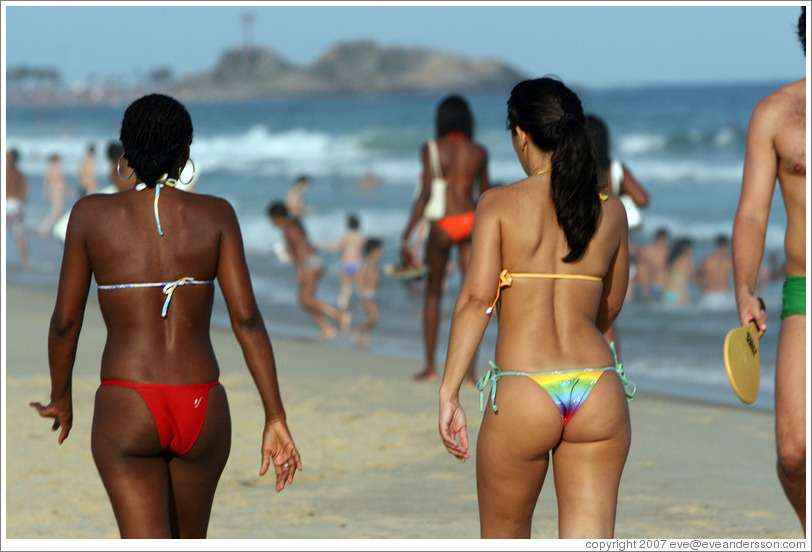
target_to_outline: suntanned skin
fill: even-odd
[[[690,285],[697,282],[697,274],[693,259],[693,246],[688,246],[677,258],[673,259],[668,268],[668,278],[665,287],[665,291],[674,294],[676,298],[673,304],[680,305],[686,305],[691,302],[690,289]]]
[[[372,333],[379,320],[379,309],[374,295],[378,292],[380,284],[380,272],[378,265],[383,251],[381,247],[371,250],[359,271],[357,281],[359,292],[361,296],[361,304],[367,318],[356,329],[353,333],[354,340],[357,345],[367,347],[371,344]]]
[[[648,194],[627,166],[624,163],[623,168],[623,180],[620,185],[620,192],[629,195],[637,206],[641,208],[647,207],[649,203],[649,198]]]
[[[741,195],[735,219],[732,238],[735,291],[740,323],[744,325],[755,318],[761,336],[767,329],[767,315],[761,308],[754,292],[764,251],[764,244],[771,202],[777,179],[788,217],[784,243],[787,275],[806,276],[806,110],[806,78],[783,87],[763,98],[754,109],[749,123]],[[775,409],[779,480],[806,533],[806,428],[805,407],[807,383],[806,366],[806,315],[794,314],[781,320],[776,369]]]
[[[347,264],[354,263],[360,266],[363,260],[363,256],[362,252],[366,238],[358,229],[349,228],[336,243],[323,247],[323,249],[329,252],[341,252],[341,264]],[[344,311],[348,309],[352,293],[353,284],[356,280],[356,275],[348,273],[342,269],[340,273],[340,289],[337,304],[339,309]]]
[[[609,193],[617,187],[620,193],[624,193],[628,195],[639,208],[646,208],[649,204],[649,195],[628,167],[622,163],[623,171],[623,177],[621,183],[613,183],[611,176],[610,171],[604,171],[599,186],[604,192]],[[615,343],[616,351],[619,358],[621,358],[619,338],[618,334],[613,325],[606,330],[604,335],[608,343]]]
[[[350,315],[348,311],[343,312],[320,301],[315,296],[316,288],[323,271],[321,267],[307,267],[306,259],[311,255],[315,255],[316,251],[309,241],[301,225],[298,221],[288,217],[272,216],[271,223],[282,230],[287,245],[288,251],[297,268],[296,278],[299,285],[299,302],[320,328],[319,338],[325,340],[333,339],[336,335],[336,328],[327,320],[329,318],[339,322],[343,334],[349,334]]]
[[[453,315],[446,366],[440,390],[439,430],[447,451],[463,462],[469,458],[466,415],[459,401],[459,389],[489,321],[486,311],[494,299],[500,271],[583,274],[602,277],[602,281],[517,279],[501,294],[495,362],[502,370],[525,372],[614,366],[614,358],[603,334],[620,313],[628,282],[628,227],[623,204],[614,197],[603,202],[598,228],[582,259],[570,264],[561,260],[569,251],[564,233],[558,225],[550,190],[550,174],[535,174],[551,165],[551,152],[541,152],[517,126],[513,144],[528,178],[484,193],[478,202],[470,263]],[[602,374],[585,403],[564,428],[560,412],[547,394],[534,380],[511,376],[498,380],[499,414],[487,406],[477,440],[477,478],[482,538],[530,538],[532,515],[552,456],[559,509],[559,536],[563,538],[609,538],[613,536],[618,487],[630,444],[631,432],[627,401],[620,378],[613,370]]]
[[[468,139],[452,140],[444,136],[437,140],[442,174],[447,181],[446,216],[462,214],[475,210],[474,193],[483,194],[489,187],[487,150],[480,145]],[[445,231],[432,222],[426,244],[424,264],[429,268],[425,291],[424,328],[425,370],[414,377],[419,381],[437,381],[437,372],[435,358],[443,283],[451,249],[455,245]],[[421,160],[423,168],[421,190],[416,200],[409,220],[403,234],[402,261],[404,265],[414,265],[406,245],[413,230],[421,219],[431,193],[431,174],[428,145],[424,144],[421,149]],[[470,259],[471,239],[457,243],[461,271],[464,279]],[[475,359],[472,359],[467,378],[469,385],[475,382],[474,368]]]
[[[91,151],[89,150],[83,159],[80,168],[78,178],[82,195],[94,193],[97,191],[97,186],[95,172],[95,151]]]
[[[656,286],[662,292],[668,279],[668,272],[667,261],[669,253],[668,238],[666,234],[655,239],[655,241],[640,249],[637,256],[637,277],[638,283],[641,288],[642,299],[647,300],[653,298],[651,292],[652,286]]]
[[[310,179],[303,179],[296,182],[288,192],[285,199],[285,203],[289,213],[292,218],[299,219],[303,217],[310,211],[304,200],[304,194],[310,187]]]
[[[699,275],[701,287],[704,293],[726,292],[730,290],[731,284],[731,278],[733,271],[733,264],[729,244],[725,243],[716,247],[713,251],[704,257],[701,261]]]
[[[45,175],[43,182],[43,198],[51,205],[51,209],[47,216],[41,223],[38,229],[38,233],[40,237],[44,237],[49,234],[64,211],[64,206],[65,196],[67,192],[67,186],[62,169],[60,156],[52,155],[49,161],[49,167]]]
[[[6,186],[5,195],[6,199],[16,199],[24,204],[28,196],[28,187],[26,178],[16,165],[15,157],[11,150],[6,152]],[[29,253],[27,241],[22,231],[14,235],[17,244],[21,259],[21,264],[23,268],[29,267]],[[9,227],[15,224],[22,224],[22,215],[16,218],[19,220],[10,220],[7,213],[7,226]]]
[[[101,284],[173,281],[185,276],[218,282],[226,302],[233,329],[263,403],[265,424],[262,438],[260,476],[274,463],[277,492],[293,481],[295,470],[303,467],[290,435],[278,387],[273,350],[252,290],[236,214],[224,199],[163,187],[158,210],[165,236],[158,235],[153,209],[154,189],[88,196],[76,202],[68,226],[55,309],[51,318],[48,342],[52,388],[50,404],[31,403],[41,416],[53,418],[60,445],[68,436],[72,426],[71,377],[91,279]],[[187,455],[167,457],[160,451],[158,433],[150,411],[136,389],[104,385],[97,390],[91,440],[93,456],[110,498],[122,538],[205,538],[216,486],[229,454],[231,429],[227,399],[223,386],[215,386],[210,391],[205,422],[199,438]],[[209,333],[214,291],[211,285],[193,285],[175,289],[165,320],[160,314],[165,297],[160,288],[99,290],[99,306],[108,331],[100,372],[101,380],[113,379],[139,383],[190,384],[211,382],[220,376]]]

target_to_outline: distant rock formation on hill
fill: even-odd
[[[270,50],[257,48],[228,50],[212,71],[177,80],[169,92],[183,99],[244,99],[288,95],[312,95],[425,91],[467,91],[504,88],[508,89],[528,76],[506,64],[492,60],[476,60],[415,48],[392,47],[386,48],[370,42],[354,42],[335,46],[309,66],[299,67],[292,65]]]
[[[335,45],[309,66],[295,66],[270,49],[257,47],[232,49],[224,52],[213,69],[194,75],[172,77],[165,68],[160,78],[129,85],[120,80],[69,88],[59,83],[58,75],[54,82],[38,80],[27,85],[11,86],[7,91],[7,105],[103,104],[117,102],[129,102],[140,95],[155,92],[170,94],[183,101],[235,101],[265,97],[430,91],[463,93],[479,90],[509,90],[515,83],[529,77],[508,64],[489,59],[473,59],[419,48],[383,47],[372,42],[362,41]]]

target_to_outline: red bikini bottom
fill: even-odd
[[[158,431],[161,449],[179,455],[187,453],[197,441],[205,421],[209,390],[220,382],[216,380],[208,383],[185,385],[134,383],[116,380],[106,380],[101,382],[101,386],[110,385],[131,388],[137,391],[148,407],[152,415]]]
[[[446,232],[454,243],[458,243],[469,238],[472,234],[475,216],[475,212],[471,211],[466,213],[444,217],[436,221],[436,224]]]

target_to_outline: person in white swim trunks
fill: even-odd
[[[29,264],[29,256],[28,245],[24,233],[24,203],[27,198],[27,180],[17,166],[19,155],[17,150],[12,149],[7,151],[6,156],[6,222],[9,233],[13,236],[17,244],[23,268],[27,268]]]

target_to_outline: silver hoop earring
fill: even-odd
[[[187,185],[194,181],[194,179],[196,171],[196,167],[193,160],[191,158],[187,158],[187,163],[191,163],[193,168],[193,171],[192,176],[189,180],[185,182],[181,180],[182,173],[185,168],[186,164],[184,164],[184,166],[179,173],[178,177],[178,181],[182,184]]]
[[[130,179],[135,173],[134,168],[131,173],[128,177],[125,178],[121,173],[120,170],[120,162],[123,156],[123,152],[119,158],[117,162],[117,173],[120,179],[125,180],[125,181]]]

